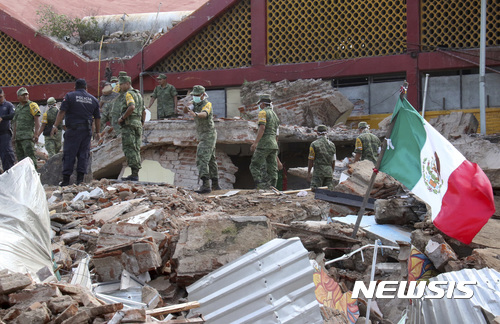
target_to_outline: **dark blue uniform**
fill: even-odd
[[[77,90],[67,93],[61,105],[60,110],[65,112],[65,119],[66,131],[64,137],[63,160],[63,169],[62,174],[68,176],[72,175],[75,160],[78,156],[77,172],[86,174],[89,159],[90,145],[92,134],[92,124],[93,118],[100,119],[99,104],[96,98],[83,89],[77,89]]]
[[[14,108],[13,104],[7,101],[0,104],[0,117],[3,119],[0,123],[0,158],[2,162],[2,167],[5,172],[12,167],[15,163],[15,155],[13,149],[11,139],[12,141],[11,124],[10,120],[12,120],[14,116]]]

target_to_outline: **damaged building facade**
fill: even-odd
[[[90,92],[98,96],[107,64],[115,75],[123,69],[132,77],[134,87],[143,91],[147,104],[158,74],[163,72],[179,92],[179,108],[191,105],[189,91],[196,84],[204,85],[214,105],[218,138],[216,154],[222,189],[236,189],[209,196],[192,193],[199,181],[195,164],[196,138],[192,119],[185,117],[157,121],[153,105],[151,120],[145,123],[141,149],[141,182],[125,183],[113,179],[127,174],[119,136],[115,137],[110,128],[104,129],[102,141],[93,145],[90,173],[83,184],[58,188],[61,155],[52,157],[37,172],[26,159],[1,176],[6,183],[27,181],[29,190],[13,190],[8,186],[0,187],[1,216],[0,229],[8,232],[11,221],[24,214],[37,220],[44,246],[32,250],[46,263],[24,272],[23,263],[35,258],[19,253],[21,267],[7,261],[0,271],[0,320],[15,323],[153,323],[228,323],[232,322],[365,323],[365,315],[374,323],[433,323],[429,318],[451,323],[495,323],[500,315],[499,286],[500,174],[498,136],[478,136],[477,82],[479,3],[467,1],[461,3],[469,9],[432,0],[361,2],[258,0],[213,0],[196,4],[172,20],[164,15],[144,14],[154,32],[134,32],[133,14],[114,16],[113,34],[105,36],[103,61],[97,60],[96,44],[87,44],[83,54],[38,33],[23,23],[14,9],[0,10],[1,76],[7,100],[14,101],[17,87],[27,86],[31,99],[43,105],[50,95],[60,100],[73,89],[75,78],[87,78]],[[430,75],[425,118],[435,126],[467,159],[480,165],[492,183],[497,212],[468,246],[442,233],[433,225],[427,205],[387,174],[377,174],[359,231],[352,238],[360,197],[366,193],[374,165],[367,160],[351,164],[341,161],[352,154],[359,120],[367,121],[377,137],[384,138],[403,79],[409,81],[408,100],[421,111],[426,73]],[[281,121],[279,134],[280,158],[286,163],[290,187],[307,188],[305,169],[309,144],[316,139],[315,125],[328,124],[327,136],[337,145],[336,178],[346,176],[335,188],[335,194],[305,190],[266,192],[242,189],[254,187],[248,171],[250,147],[256,136],[257,98],[262,94],[272,94],[274,108]],[[476,280],[475,298],[466,301],[418,299],[351,298],[355,282],[428,280]],[[499,132],[499,61],[498,3],[487,3],[487,134]],[[124,57],[115,57],[120,42],[130,45]],[[3,234],[12,250],[23,245]],[[24,64],[7,58],[23,58]],[[461,312],[444,311],[458,308]]]

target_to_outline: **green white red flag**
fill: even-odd
[[[397,118],[381,163],[380,170],[392,176],[402,183],[415,194],[431,206],[432,220],[435,226],[444,233],[468,245],[494,213],[495,209],[492,186],[488,178],[478,165],[469,161],[446,139],[427,122],[411,105],[406,99],[399,99],[393,114],[392,119]]]

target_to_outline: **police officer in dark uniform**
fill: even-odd
[[[63,155],[63,179],[60,185],[65,186],[69,185],[70,176],[73,172],[74,163],[76,158],[78,158],[77,167],[77,176],[76,185],[82,182],[88,166],[90,150],[90,144],[92,136],[92,125],[94,117],[96,130],[96,139],[99,140],[100,128],[100,117],[99,104],[97,99],[86,91],[87,85],[85,79],[78,79],[75,83],[75,90],[66,94],[62,103],[52,130],[51,135],[57,134],[57,128],[65,117],[66,132],[64,136]]]
[[[15,163],[15,157],[12,145],[12,133],[10,121],[13,119],[15,113],[14,110],[14,105],[8,101],[5,100],[5,95],[4,91],[0,87],[0,158],[2,161],[2,166],[4,172],[11,168]]]

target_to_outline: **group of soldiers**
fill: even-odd
[[[75,90],[66,94],[59,110],[53,97],[47,100],[47,111],[43,114],[41,127],[39,121],[41,113],[37,104],[29,100],[29,94],[25,87],[17,90],[19,103],[16,108],[6,100],[3,92],[0,88],[0,152],[4,171],[9,169],[15,162],[14,153],[11,146],[11,136],[14,136],[16,153],[18,160],[31,157],[36,167],[34,144],[42,132],[45,136],[45,145],[50,157],[61,150],[61,136],[64,119],[65,138],[63,152],[63,168],[61,185],[68,185],[73,171],[75,160],[77,160],[77,184],[81,183],[88,167],[90,147],[92,135],[98,140],[100,131],[109,121],[116,135],[122,134],[122,146],[131,174],[121,180],[138,181],[141,167],[140,149],[143,127],[148,109],[157,101],[159,119],[177,117],[177,90],[167,82],[166,74],[160,74],[157,78],[159,85],[155,88],[147,109],[141,93],[132,87],[130,77],[122,70],[117,77],[112,77],[102,88],[103,95],[98,100],[86,91],[87,87],[85,80],[79,78],[75,83]],[[250,149],[253,153],[250,166],[250,171],[254,180],[256,189],[268,189],[277,186],[278,172],[283,166],[278,157],[278,140],[280,120],[274,111],[270,95],[261,95],[258,102],[258,132]],[[183,111],[194,119],[198,141],[196,160],[199,177],[203,183],[196,192],[205,193],[220,189],[218,170],[215,154],[217,135],[214,125],[212,103],[208,101],[208,95],[202,85],[195,85],[191,92],[193,103],[190,107],[185,107]],[[316,130],[319,138],[310,145],[308,159],[308,179],[311,183],[311,190],[325,186],[333,190],[333,175],[336,157],[336,147],[327,137],[327,126],[319,125]],[[360,133],[356,141],[354,162],[367,159],[376,163],[381,141],[370,132],[367,122],[360,122],[358,126]],[[10,120],[14,121],[14,135],[10,130]]]

